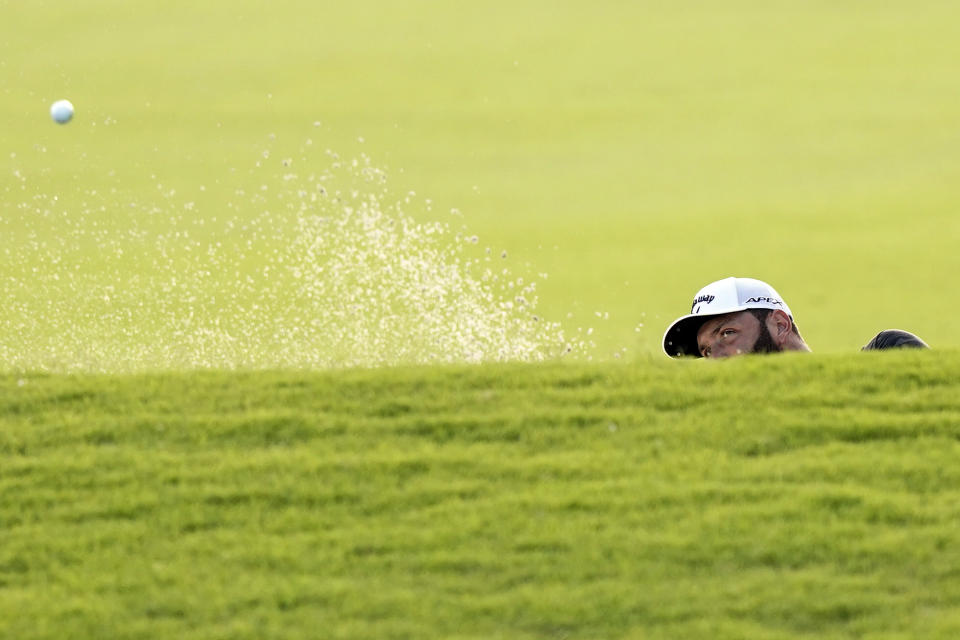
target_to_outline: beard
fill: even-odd
[[[778,345],[774,342],[765,322],[761,321],[760,326],[760,333],[752,348],[751,353],[768,353],[779,352],[783,350],[781,346]]]

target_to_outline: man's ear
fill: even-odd
[[[792,319],[783,311],[778,309],[772,311],[767,318],[767,328],[774,341],[779,345],[785,344],[789,337],[792,329]]]

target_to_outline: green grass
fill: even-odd
[[[719,362],[646,360],[616,365],[512,365],[293,373],[163,373],[135,376],[5,375],[0,385],[0,637],[19,638],[681,638],[954,638],[960,630],[959,488],[960,353],[931,351],[830,356],[794,354]]]
[[[0,2],[0,568],[0,638],[82,638],[955,638],[960,632],[958,580],[958,305],[947,280],[958,271],[960,114],[958,6],[947,2],[618,2],[495,1],[469,6],[435,0],[345,3],[235,0]],[[620,362],[308,372],[190,372],[70,377],[25,371],[137,371],[152,345],[171,349],[170,370],[198,354],[182,331],[192,312],[227,309],[225,291],[250,310],[262,288],[229,288],[253,272],[294,321],[282,331],[310,326],[284,281],[261,271],[289,239],[289,229],[256,226],[264,209],[280,212],[293,198],[281,160],[289,157],[300,174],[326,170],[326,147],[348,158],[364,152],[388,172],[391,194],[419,193],[408,212],[421,221],[446,220],[452,207],[518,277],[550,273],[538,288],[543,318],[594,331],[597,361],[627,349]],[[785,296],[816,355],[677,364],[659,356],[659,336],[703,284],[732,274],[767,279]],[[914,330],[938,349],[928,353],[854,354],[879,329]],[[238,312],[257,328],[247,362],[275,349],[276,328]],[[46,116],[50,102],[64,96],[78,107],[74,122],[59,128]],[[81,349],[67,364],[56,349],[67,342]]]
[[[238,181],[250,195],[262,179],[245,173],[269,143],[277,159],[309,137],[348,156],[365,149],[389,174],[398,193],[414,190],[435,204],[421,219],[445,218],[450,207],[462,209],[471,228],[494,250],[508,249],[513,267],[551,274],[540,290],[544,317],[594,329],[600,358],[623,346],[634,358],[657,352],[662,331],[703,284],[732,274],[767,279],[788,299],[813,349],[824,352],[850,352],[880,329],[901,325],[939,346],[956,347],[956,299],[943,289],[943,275],[960,271],[957,251],[960,96],[954,62],[960,54],[955,31],[960,9],[950,2],[798,2],[749,0],[673,3],[499,1],[468,7],[431,0],[401,3],[207,2],[8,2],[1,2],[6,30],[0,44],[0,171],[4,238],[37,219],[33,195],[59,196],[60,207],[76,212],[94,189],[107,204],[106,224],[130,225],[128,204],[160,202],[167,214],[196,201],[195,217],[221,217]],[[65,95],[75,101],[78,116],[68,127],[56,127],[46,115],[49,102]],[[77,260],[97,265],[96,243]],[[178,192],[170,201],[159,197],[158,184]],[[42,232],[39,241],[57,242],[56,229]]]
[[[0,2],[0,566],[0,637],[17,638],[818,638],[956,638],[960,632],[958,501],[958,304],[945,281],[958,272],[960,103],[956,4],[938,1],[553,2],[526,0],[467,5],[433,0],[317,3],[283,0]],[[551,275],[539,285],[542,317],[593,332],[597,361],[627,352],[620,362],[304,372],[188,372],[73,377],[26,372],[141,369],[149,346],[170,348],[170,370],[198,355],[180,323],[208,309],[253,308],[261,288],[229,288],[253,273],[281,305],[294,301],[290,281],[263,273],[291,230],[255,226],[265,208],[280,212],[294,197],[280,160],[290,158],[301,175],[326,169],[326,147],[352,158],[363,151],[388,172],[391,194],[419,193],[409,212],[421,221],[446,220],[452,207],[517,276]],[[732,274],[767,279],[785,296],[816,355],[677,364],[659,356],[659,336],[703,284]],[[881,328],[914,330],[938,349],[925,353],[851,354]],[[247,353],[198,362],[256,362],[277,343],[276,327],[236,314],[259,328]],[[50,102],[64,96],[78,107],[74,122],[59,128],[46,116]],[[309,325],[301,307],[288,303],[289,331]],[[56,349],[66,343],[80,348],[68,367]],[[229,216],[256,231],[226,229]]]

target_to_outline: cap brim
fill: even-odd
[[[697,340],[697,334],[703,323],[713,317],[746,310],[746,305],[736,308],[728,309],[712,314],[692,314],[681,317],[672,323],[668,328],[663,337],[663,350],[668,356],[675,357],[691,356],[696,357],[702,357]]]

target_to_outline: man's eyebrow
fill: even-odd
[[[708,331],[708,335],[716,335],[732,321],[735,319],[731,318],[722,318],[717,321],[715,328],[712,330]],[[698,340],[698,348],[699,346],[699,338]]]
[[[709,332],[712,336],[713,335],[717,334],[726,323],[726,321],[721,321],[717,322],[716,326],[713,330]]]

